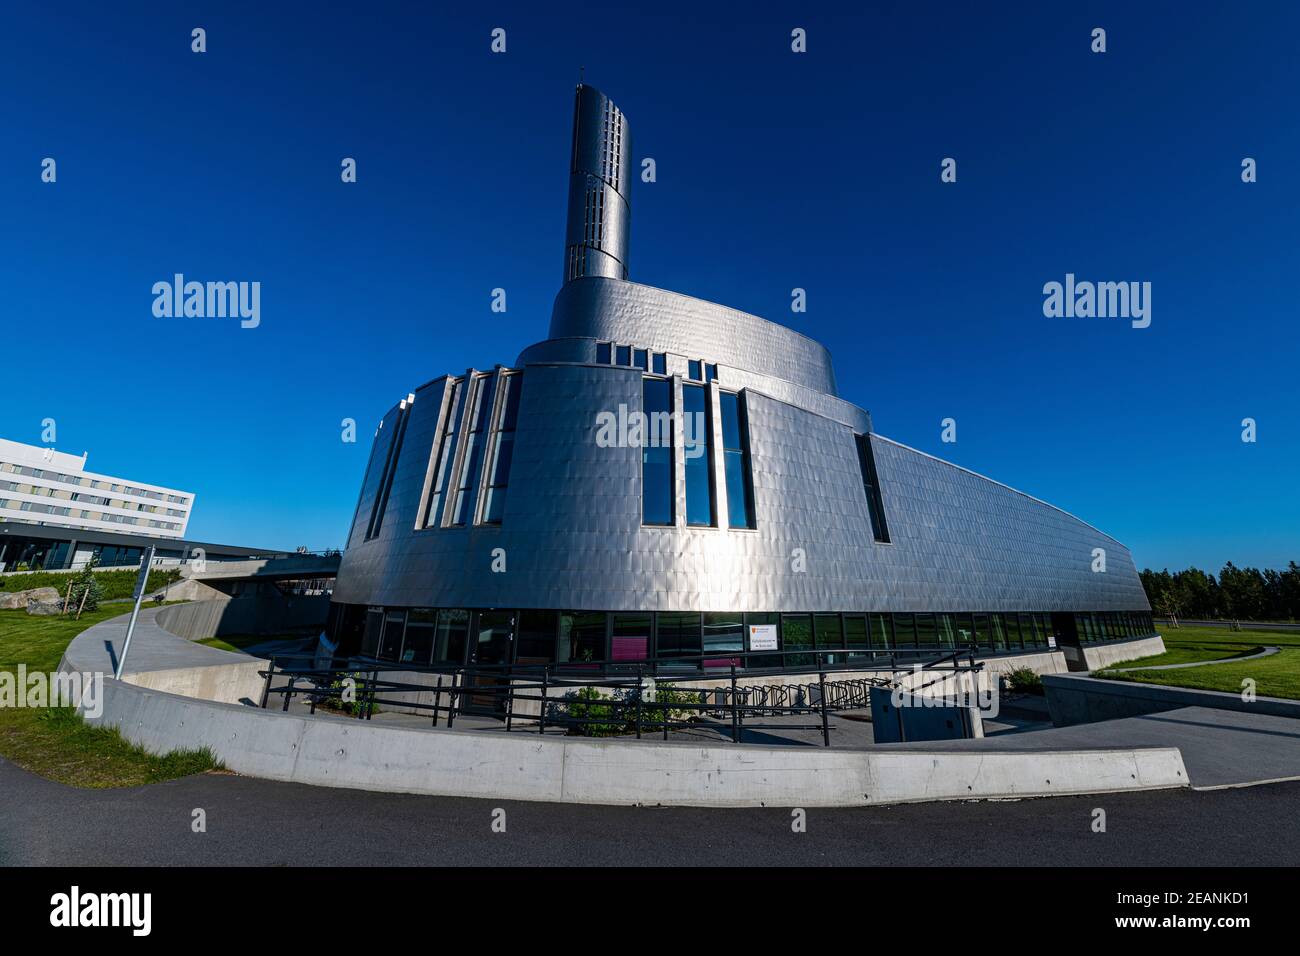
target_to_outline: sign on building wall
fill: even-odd
[[[762,625],[749,625],[749,650],[754,651],[778,650],[777,627],[774,623]]]

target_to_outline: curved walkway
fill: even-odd
[[[1118,673],[1154,670],[1171,670],[1207,666],[1219,664],[1236,663],[1267,657],[1279,653],[1280,648],[1276,646],[1266,646],[1260,653],[1201,661],[1175,664],[1156,665],[1141,667],[1113,668],[1104,668],[1104,670]]]

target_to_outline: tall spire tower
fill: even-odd
[[[630,132],[624,115],[610,99],[594,87],[581,83],[576,88],[571,158],[564,272],[565,283],[585,275],[626,279],[630,224],[631,151]]]

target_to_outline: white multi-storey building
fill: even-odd
[[[76,456],[45,447],[33,446],[0,439],[0,522],[14,521],[57,527],[125,533],[171,539],[184,537],[194,500],[193,493],[85,471],[86,455]]]

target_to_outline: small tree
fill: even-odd
[[[103,595],[103,586],[93,573],[97,559],[93,558],[74,576],[71,585],[71,596],[68,602],[69,609],[75,608],[79,610],[95,611]],[[82,603],[84,593],[84,607]]]
[[[1182,602],[1179,595],[1172,589],[1162,594],[1157,603],[1157,609],[1169,618],[1172,627],[1176,628],[1180,627],[1178,618],[1182,610]]]

